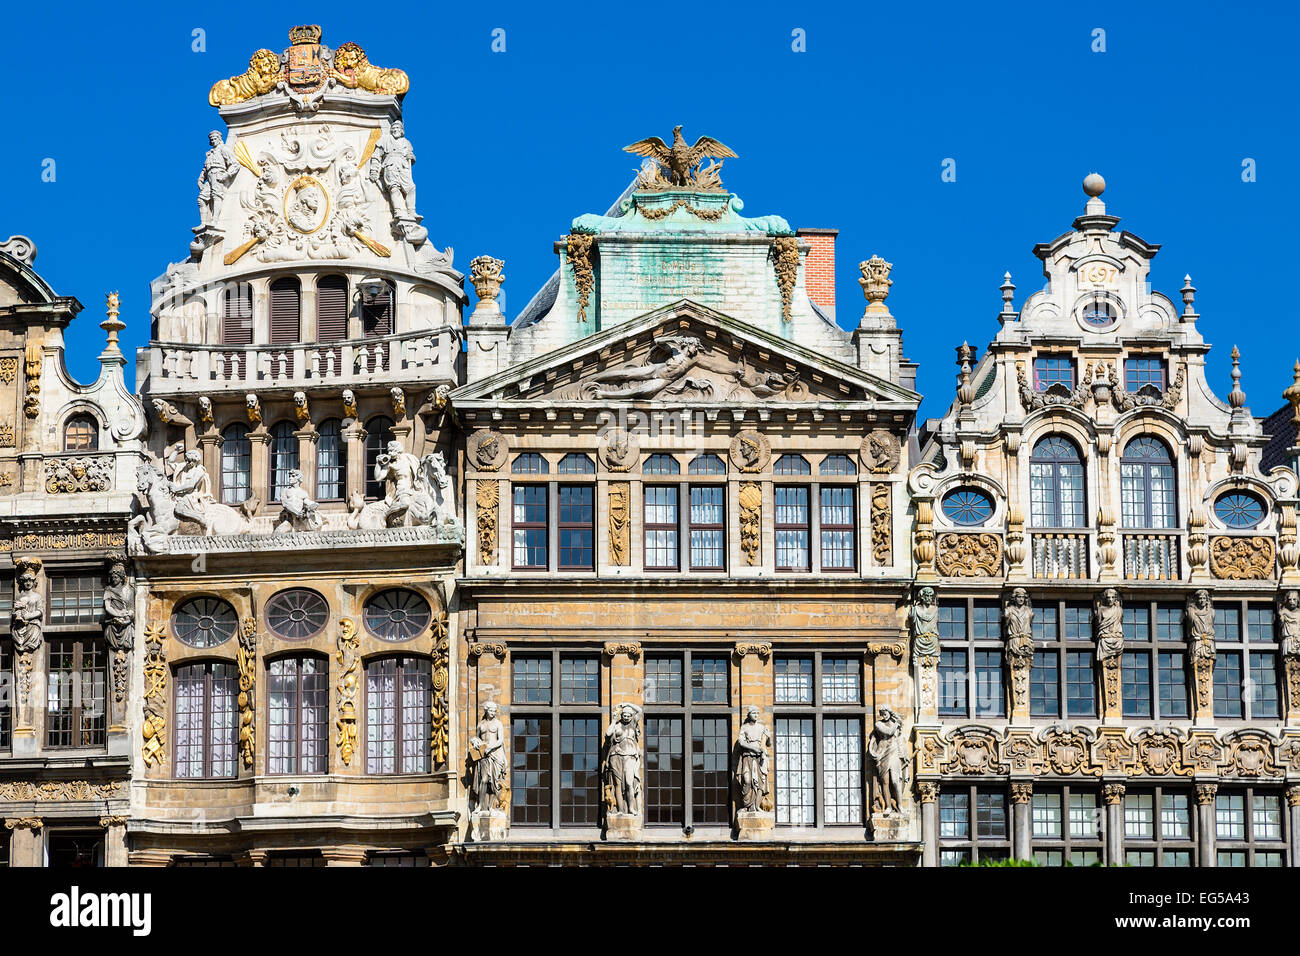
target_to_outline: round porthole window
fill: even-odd
[[[431,612],[428,602],[416,592],[403,588],[395,588],[379,592],[365,603],[363,618],[366,629],[377,638],[390,641],[406,641],[418,636],[430,626]]]
[[[177,640],[191,647],[208,648],[219,646],[234,636],[238,624],[236,610],[226,601],[213,597],[200,597],[188,600],[177,606],[172,615],[172,631]]]
[[[1215,515],[1225,527],[1239,529],[1254,528],[1263,521],[1265,514],[1265,507],[1261,499],[1251,493],[1243,491],[1234,491],[1221,495],[1215,502]]]
[[[1107,329],[1114,325],[1119,319],[1119,314],[1117,306],[1106,298],[1098,296],[1084,302],[1080,310],[1080,319],[1085,326],[1092,329],[1101,330]]]
[[[964,526],[979,526],[984,524],[992,517],[994,506],[989,496],[974,488],[959,488],[944,497],[942,503],[943,513],[953,524]]]
[[[278,637],[289,640],[298,640],[310,638],[321,632],[329,620],[329,610],[327,602],[323,596],[310,589],[296,588],[278,592],[267,602],[265,614],[268,629]]]

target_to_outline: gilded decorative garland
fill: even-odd
[[[343,764],[348,766],[357,744],[357,724],[356,703],[358,691],[359,657],[359,642],[354,621],[344,617],[339,623],[337,660],[340,666],[338,689],[339,709],[336,744]]]
[[[143,669],[144,685],[142,735],[143,739],[142,754],[145,766],[162,766],[165,758],[167,666],[163,650],[163,627],[158,624],[149,624],[145,631],[146,656]]]
[[[448,618],[444,611],[435,618],[433,625],[431,732],[430,746],[435,769],[443,768],[447,763],[449,751],[449,710],[447,692],[449,681],[449,639]]]
[[[591,292],[594,286],[594,275],[591,260],[591,248],[595,237],[591,234],[574,232],[568,235],[566,241],[567,256],[573,271],[575,285],[579,298],[578,318],[584,324],[587,320],[587,311]]]
[[[237,657],[239,694],[237,701],[240,712],[239,743],[243,766],[251,770],[254,765],[256,746],[255,706],[254,688],[256,680],[256,659],[257,639],[256,620],[250,617],[242,619],[236,651]]]
[[[780,291],[782,304],[782,321],[788,323],[792,321],[792,305],[793,293],[796,283],[799,258],[797,239],[793,236],[777,236],[772,238],[772,255],[777,284]]]

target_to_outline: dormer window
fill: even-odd
[[[98,424],[94,418],[86,414],[79,414],[68,419],[64,431],[64,451],[93,451],[98,449]]]
[[[1039,355],[1034,360],[1034,387],[1036,392],[1045,392],[1054,385],[1061,385],[1068,391],[1073,391],[1075,384],[1075,366],[1073,358],[1067,355],[1048,355]]]
[[[1161,357],[1132,357],[1125,360],[1125,389],[1130,392],[1139,392],[1144,386],[1152,386],[1159,392],[1163,393],[1166,383],[1165,364]]]

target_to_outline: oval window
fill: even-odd
[[[265,614],[268,629],[277,636],[289,640],[299,640],[313,637],[323,630],[329,618],[328,604],[323,596],[312,590],[301,588],[279,591],[267,602]]]
[[[965,526],[981,526],[991,518],[994,508],[993,503],[989,496],[974,488],[960,488],[945,496],[942,503],[943,514],[955,524]]]
[[[1256,495],[1243,491],[1234,491],[1220,496],[1215,503],[1215,514],[1226,528],[1254,528],[1262,522],[1265,514],[1264,504]]]
[[[209,648],[219,646],[234,636],[238,624],[236,610],[226,601],[212,597],[201,597],[188,600],[177,606],[173,613],[172,628],[175,637],[184,644],[197,648]]]
[[[430,626],[431,612],[428,602],[416,592],[401,587],[380,592],[366,602],[363,617],[366,630],[380,639],[391,641],[406,641],[419,635]]]
[[[1081,309],[1080,315],[1084,324],[1095,329],[1105,329],[1114,324],[1118,319],[1118,311],[1115,305],[1106,299],[1098,297],[1086,302]]]

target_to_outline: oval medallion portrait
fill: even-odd
[[[329,210],[329,198],[324,186],[311,176],[299,176],[287,189],[284,200],[284,214],[286,220],[292,228],[301,233],[308,234],[318,231],[325,223]]]

